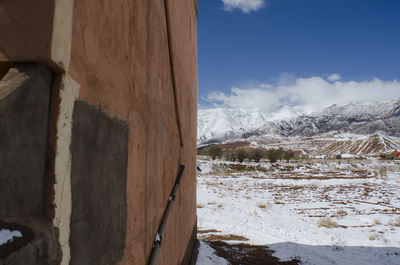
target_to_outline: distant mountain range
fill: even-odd
[[[298,108],[292,108],[281,105],[274,106],[267,114],[256,110],[250,111],[238,109],[224,109],[220,108],[204,110],[199,110],[198,115],[198,132],[197,141],[198,145],[214,143],[220,143],[228,140],[249,139],[256,139],[296,137],[306,137],[322,135],[328,133],[366,135],[378,133],[389,136],[400,137],[400,99],[396,100],[383,102],[354,102],[341,106],[333,105],[307,115]]]

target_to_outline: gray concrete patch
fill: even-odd
[[[70,238],[71,256],[71,265],[101,265],[116,264],[123,256],[125,245],[127,218],[126,187],[129,129],[127,124],[121,121],[109,118],[106,114],[92,106],[77,100],[74,105],[71,149],[72,155],[72,168],[71,177],[72,199],[71,234]]]
[[[44,214],[44,192],[43,188],[45,179],[48,126],[50,93],[52,84],[53,76],[52,72],[45,67],[38,64],[16,64],[0,82],[0,87],[8,91],[0,101],[0,212],[0,216],[39,216]]]

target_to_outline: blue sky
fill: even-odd
[[[251,107],[256,93],[259,104],[314,105],[321,107],[334,103],[344,103],[355,100],[385,100],[400,98],[400,32],[400,0],[234,0],[199,0],[198,35],[198,53],[199,99],[200,108],[208,108],[212,106],[237,107]],[[319,94],[313,100],[309,100],[305,93]],[[240,104],[242,97],[245,104]]]

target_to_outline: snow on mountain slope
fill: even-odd
[[[239,109],[230,109],[216,108],[218,109],[200,110],[198,113],[198,126],[197,131],[198,139],[198,143],[204,142],[211,139],[221,139],[225,140],[234,139],[239,137],[246,132],[253,130],[261,126],[266,122],[266,118],[258,111],[246,111]]]
[[[398,105],[400,102],[398,101],[386,101],[382,102],[352,102],[345,105],[339,106],[335,104],[319,111],[314,112],[311,116],[328,116],[332,117],[333,116],[346,118],[351,117],[355,119],[362,120],[374,118],[382,118],[392,110],[394,106]]]
[[[338,131],[362,134],[371,134],[380,131],[386,132],[387,134],[395,136],[400,136],[400,118],[398,109],[400,106],[400,100],[395,101],[379,102],[354,102],[341,106],[334,105],[306,116],[299,116],[294,123],[290,135],[298,135],[309,136],[334,131]]]
[[[378,132],[383,132],[389,135],[400,137],[400,100],[382,102],[354,102],[340,106],[334,105],[305,116],[301,110],[280,105],[273,106],[268,113],[262,113],[256,110],[249,111],[236,109],[217,109],[199,110],[198,117],[198,136],[197,140],[198,144],[203,144],[243,138],[266,136],[282,137],[295,136],[310,136],[333,132],[364,134],[372,134]]]
[[[236,139],[241,137],[247,133],[256,131],[267,123],[278,121],[284,121],[292,119],[304,113],[300,108],[291,108],[281,105],[276,105],[271,107],[269,113],[264,113],[256,109],[252,110],[235,109],[219,108],[203,110],[198,110],[198,115],[197,140],[198,144],[215,141],[220,141]]]
[[[327,133],[309,137],[300,137],[302,136],[282,138],[279,140],[272,141],[268,138],[264,140],[262,136],[254,140],[249,144],[254,147],[262,147],[267,149],[272,148],[281,148],[293,150],[302,155],[305,155],[311,157],[326,157],[324,156],[333,157],[339,154],[347,154],[353,156],[376,156],[382,153],[389,153],[396,149],[400,150],[400,138],[388,136],[381,133],[377,133],[369,135],[361,135],[345,133]]]

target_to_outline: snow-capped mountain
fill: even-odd
[[[392,136],[400,136],[400,100],[380,102],[353,102],[342,106],[334,105],[307,115],[304,114],[301,110],[280,105],[272,107],[270,112],[266,113],[262,113],[257,110],[248,111],[236,109],[217,109],[199,110],[198,115],[198,144],[202,144],[242,138],[274,136],[286,137],[291,136],[312,136],[330,132],[352,133],[359,134],[372,134],[376,132],[382,132]]]
[[[239,138],[249,133],[252,133],[270,122],[288,120],[295,118],[302,114],[301,109],[290,108],[282,105],[274,105],[267,114],[255,109],[250,111],[239,109],[218,108],[205,110],[199,110],[198,113],[197,141],[200,143],[212,141],[231,140]]]
[[[198,143],[215,140],[230,140],[239,138],[246,133],[257,129],[264,125],[267,121],[263,114],[255,110],[253,111],[247,111],[239,109],[231,109],[215,108],[217,109],[199,110],[198,112],[198,116],[197,139]]]

